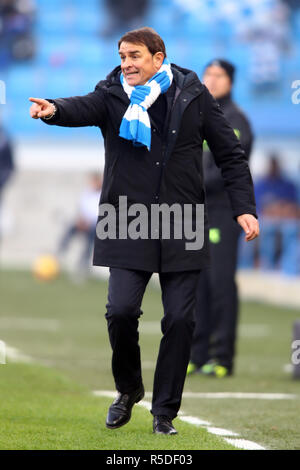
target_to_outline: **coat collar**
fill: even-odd
[[[188,98],[192,98],[202,93],[204,86],[200,81],[196,73],[190,70],[180,67],[175,64],[171,63],[171,68],[173,73],[174,81],[176,85],[176,98],[182,91]],[[117,66],[109,73],[105,80],[99,82],[98,86],[105,89],[110,93],[120,98],[125,104],[129,105],[130,101],[122,86],[120,81],[121,67]]]

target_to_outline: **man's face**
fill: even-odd
[[[203,78],[203,82],[206,86],[215,99],[219,99],[226,95],[231,91],[232,85],[230,78],[222,67],[215,65],[211,65],[205,70]]]
[[[161,52],[157,52],[156,54],[152,55],[149,50],[145,45],[126,42],[122,42],[119,49],[119,53],[121,60],[121,70],[129,86],[143,85],[158,71],[162,64],[165,55]]]

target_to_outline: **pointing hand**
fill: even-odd
[[[32,118],[36,119],[40,118],[44,118],[51,115],[53,113],[54,109],[54,105],[48,101],[44,99],[38,98],[31,98],[33,97],[29,98],[29,101],[33,102],[33,103],[30,108],[30,114]]]

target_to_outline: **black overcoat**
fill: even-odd
[[[134,203],[141,203],[150,208],[151,204],[192,204],[194,209],[197,204],[205,204],[205,196],[202,167],[202,143],[206,140],[222,173],[231,203],[233,217],[248,213],[256,215],[255,203],[252,179],[244,152],[231,127],[226,120],[219,106],[194,72],[172,64],[175,87],[175,96],[167,96],[167,110],[165,132],[160,133],[151,119],[151,147],[149,152],[146,147],[134,147],[132,142],[119,137],[119,127],[130,102],[120,83],[120,67],[116,67],[105,79],[97,84],[94,91],[84,96],[80,96],[50,100],[56,104],[58,111],[53,118],[44,122],[55,125],[71,127],[88,126],[96,126],[100,128],[104,138],[105,154],[105,165],[100,204],[107,203],[112,204],[118,212],[119,196],[127,196],[128,207]],[[196,250],[186,250],[186,238],[178,239],[110,239],[100,240],[96,235],[93,260],[94,265],[135,269],[153,272],[165,272],[195,270],[204,268],[209,262],[207,218],[205,213],[205,236],[203,248]]]

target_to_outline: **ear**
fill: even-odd
[[[164,56],[163,52],[158,52],[154,54],[153,57],[154,64],[158,71],[161,66],[163,62],[164,58]]]

